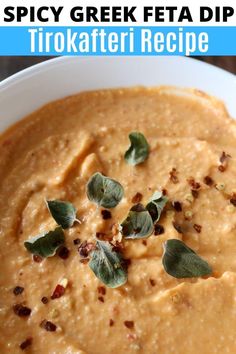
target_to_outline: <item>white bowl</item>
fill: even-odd
[[[5,80],[0,83],[0,132],[4,130],[21,118],[48,102],[57,99],[85,90],[113,87],[124,87],[138,85],[150,86],[167,85],[173,85],[183,87],[193,87],[202,90],[223,100],[231,116],[236,117],[236,76],[213,66],[193,59],[181,57],[159,57],[95,57],[91,58],[65,57],[50,60],[22,71]]]

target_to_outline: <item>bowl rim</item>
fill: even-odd
[[[58,67],[65,64],[65,62],[73,60],[80,61],[82,62],[86,60],[92,62],[92,61],[103,60],[106,58],[106,60],[113,60],[116,58],[124,58],[124,56],[93,56],[87,57],[65,56],[60,56],[62,57],[51,58],[40,63],[35,64],[31,66],[19,71],[0,81],[0,91],[6,89],[10,88],[16,81],[18,82],[32,77],[50,69],[52,67]],[[216,70],[220,73],[227,76],[231,80],[236,80],[236,75],[224,69],[198,59],[190,57],[176,56],[171,56],[183,61],[183,63],[191,61],[195,62],[198,66],[207,67],[212,70]],[[133,56],[125,56],[125,58],[133,58]]]
[[[85,91],[141,86],[148,87],[166,86],[189,89],[195,88],[223,101],[231,117],[236,117],[236,75],[209,64],[190,57],[172,56],[93,56],[89,57],[63,56],[50,59],[27,68],[15,74],[0,82],[0,134],[21,119],[51,102]]]

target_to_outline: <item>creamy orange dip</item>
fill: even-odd
[[[83,93],[48,104],[14,126],[0,137],[0,256],[1,261],[0,282],[0,353],[22,353],[20,346],[28,340],[25,351],[29,353],[42,354],[51,353],[122,354],[126,353],[163,354],[235,353],[236,309],[236,203],[234,194],[236,190],[236,125],[229,117],[222,103],[196,90],[182,91],[164,87],[156,89],[140,88],[95,91]],[[167,190],[169,202],[158,223],[165,229],[161,235],[152,235],[144,240],[124,240],[124,257],[130,260],[127,283],[115,289],[108,288],[100,282],[78,252],[78,246],[74,240],[94,242],[96,233],[101,232],[110,235],[115,224],[124,220],[133,203],[132,198],[139,192],[144,205],[156,190]],[[65,231],[66,244],[69,253],[65,260],[57,255],[36,262],[24,246],[24,242],[31,237],[55,228],[56,224],[45,205],[45,199],[58,199],[71,201],[78,211],[78,216],[82,222]],[[177,279],[167,274],[162,266],[163,242],[174,237],[183,241],[209,263],[213,271],[212,276],[195,278]],[[124,188],[125,194],[119,205],[111,210],[111,219],[104,219],[101,213],[103,209],[90,202],[86,195],[86,182],[96,172],[100,172],[120,182]],[[124,161],[124,154],[129,146],[128,134],[134,131],[142,132],[150,145],[150,154],[144,163],[132,167]],[[67,282],[64,295],[52,301],[51,296],[56,286],[63,280]],[[27,316],[21,317],[12,308],[19,303],[32,311]],[[46,320],[54,325],[54,331],[48,331],[40,324]],[[178,211],[170,204],[177,201],[181,204],[182,211]],[[170,177],[172,168],[176,169],[177,181]],[[14,294],[18,285],[24,289],[18,295]],[[222,158],[223,151],[231,157]]]

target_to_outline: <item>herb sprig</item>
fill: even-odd
[[[165,196],[164,196],[162,192],[158,191],[156,191],[150,199],[147,205],[146,204],[146,208],[150,214],[152,218],[153,222],[155,222],[159,221],[161,214],[168,200],[169,199]]]
[[[99,279],[107,286],[111,288],[115,288],[120,286],[127,282],[127,270],[124,265],[124,261],[121,253],[117,252],[109,242],[96,240],[96,247],[94,251],[92,251],[91,258],[89,264],[90,267],[98,279]]]
[[[154,230],[154,225],[151,216],[146,208],[141,204],[135,204],[130,210],[126,219],[122,222],[121,227],[121,232],[125,239],[137,239],[146,238],[150,236],[153,232]]]
[[[61,247],[65,242],[65,238],[63,230],[60,226],[54,229],[54,230],[38,236],[36,236],[24,242],[24,245],[29,252],[33,254],[44,258],[45,257],[50,257],[54,256],[59,247]]]
[[[164,244],[164,252],[162,260],[163,266],[166,272],[170,275],[176,278],[187,278],[198,277],[212,274],[212,270],[208,263],[198,255],[182,241],[177,239],[168,239]]]
[[[120,202],[124,194],[124,190],[121,184],[115,180],[104,176],[100,173],[96,173],[92,176],[91,176],[87,184],[87,196],[90,201],[98,205],[108,209],[116,207]]]
[[[67,229],[73,226],[76,221],[80,223],[80,222],[76,217],[76,210],[72,203],[64,201],[58,200],[47,200],[46,203],[49,210],[52,216],[59,226],[60,225],[63,229]]]
[[[150,151],[149,145],[145,137],[142,133],[138,132],[133,132],[129,134],[129,139],[131,144],[129,148],[125,153],[124,157],[127,163],[134,166],[144,162],[148,157],[149,155],[149,149]]]

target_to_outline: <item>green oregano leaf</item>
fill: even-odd
[[[57,223],[59,225],[64,229],[66,229],[72,227],[75,221],[81,222],[76,218],[76,210],[72,203],[64,201],[58,200],[48,200],[47,202],[46,200],[47,206],[52,216]]]
[[[129,134],[130,144],[131,142],[131,144],[129,148],[125,153],[124,157],[127,163],[131,165],[136,165],[141,163],[145,161],[147,158],[149,154],[149,146],[146,139],[142,133],[137,132],[133,132]]]
[[[212,272],[212,270],[208,263],[199,256],[190,248],[183,242],[177,239],[168,239],[164,244],[164,252],[162,260],[163,265],[166,272],[170,275],[176,278],[185,278],[200,277],[206,275],[210,275]]]
[[[125,239],[138,239],[145,238],[149,236],[153,233],[154,227],[154,225],[151,217],[147,209],[141,204],[136,204],[131,208],[127,217],[122,223],[120,226],[121,226],[121,232]]]
[[[113,249],[113,247],[109,242],[97,240],[96,245],[96,249],[92,252],[91,257],[89,264],[90,267],[98,279],[101,281],[107,286],[111,288],[115,288],[120,286],[127,282],[127,270],[124,264],[124,260],[121,254]]]
[[[150,199],[148,205],[147,203],[146,208],[149,212],[151,216],[154,223],[158,221],[160,218],[162,212],[168,200],[169,199],[165,196],[164,196],[162,192],[156,191]]]
[[[65,238],[63,230],[61,227],[57,227],[56,229],[47,233],[32,238],[25,242],[24,241],[24,245],[28,251],[35,255],[37,255],[41,257],[50,257],[54,256],[58,248],[64,244],[65,240]]]
[[[122,198],[124,194],[124,190],[121,184],[113,179],[104,176],[100,173],[96,173],[92,176],[91,176],[87,184],[87,193],[88,199],[96,204],[105,208],[112,208],[118,205]]]

